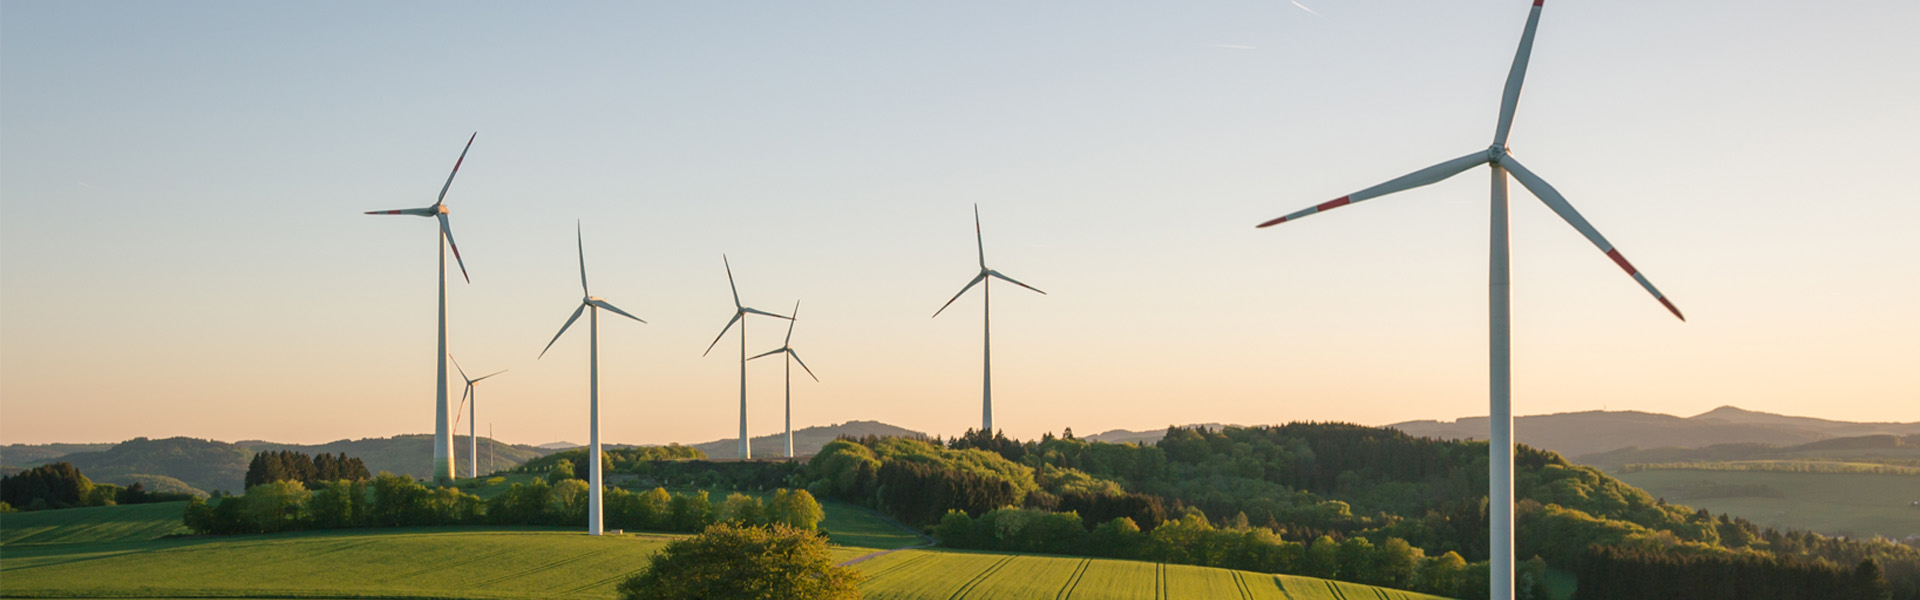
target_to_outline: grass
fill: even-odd
[[[1920,509],[1910,504],[1920,500],[1920,478],[1869,474],[1708,471],[1641,471],[1616,474],[1619,479],[1671,502],[1745,518],[1763,527],[1804,529],[1831,535],[1871,536],[1882,535],[1898,539],[1920,533]],[[1770,491],[1774,498],[1759,494],[1739,497],[1687,498],[1688,492],[1707,486],[1722,489],[1747,488]]]
[[[907,550],[872,559],[855,566],[869,577],[861,589],[870,600],[1031,599],[1119,600],[1233,599],[1270,600],[1428,600],[1437,596],[1320,579],[1202,567],[1106,559],[943,550]]]
[[[335,530],[266,535],[157,537],[178,523],[179,503],[6,515],[0,529],[0,597],[189,598],[608,599],[619,582],[639,570],[647,556],[678,536],[653,534],[589,537],[573,529],[473,527]],[[1120,599],[1428,600],[1434,596],[1319,579],[1146,562],[964,551],[914,549],[880,555],[853,567],[870,577],[862,587],[868,599]],[[830,522],[838,515],[847,531],[892,544],[917,541],[869,513],[829,503]],[[836,562],[874,553],[875,548],[840,545],[831,550]],[[15,532],[23,517],[32,523],[29,535]]]
[[[11,548],[16,545],[39,544],[95,543],[151,540],[170,534],[187,532],[180,519],[186,502],[162,503],[36,511],[0,514],[0,544]]]

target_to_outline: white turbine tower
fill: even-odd
[[[796,306],[789,324],[789,330],[782,347],[750,358],[748,360],[784,353],[787,359],[785,370],[785,435],[786,457],[790,459],[795,457],[793,438],[791,426],[791,367],[794,362],[799,362],[808,375],[818,382],[817,378],[798,356],[796,352],[791,348],[791,339],[794,325],[797,321],[799,302],[796,300]]]
[[[464,414],[464,409],[470,401],[475,411],[475,419],[469,420],[470,456],[470,478],[477,478],[477,384],[481,381],[507,371],[502,370],[476,378],[469,378],[456,360],[449,356],[466,384],[461,403],[461,412],[455,416],[455,428]]]
[[[752,459],[749,436],[747,430],[746,345],[746,323],[744,316],[750,313],[791,320],[791,317],[784,316],[747,307],[742,305],[732,276],[728,259],[723,254],[723,265],[725,265],[736,310],[727,324],[702,355],[706,357],[735,322],[739,322],[741,343],[739,447],[739,459]]]
[[[993,434],[991,390],[990,315],[990,278],[998,278],[1019,286],[1045,295],[1045,292],[1019,282],[987,267],[984,261],[984,250],[977,204],[974,207],[976,226],[976,238],[980,270],[978,274],[958,293],[932,315],[936,317],[974,285],[981,284],[983,293],[983,423],[981,431],[990,438]]]
[[[438,349],[436,387],[436,413],[433,476],[436,481],[443,483],[454,478],[452,442],[448,417],[446,323],[445,249],[451,247],[464,279],[470,281],[450,230],[448,215],[449,211],[443,204],[446,193],[477,133],[475,132],[460,155],[434,204],[424,208],[371,211],[364,213],[372,215],[410,215],[437,218],[439,225],[436,245],[440,250],[438,285]],[[445,246],[439,245],[439,240],[445,240]]]
[[[1514,159],[1506,145],[1544,0],[1534,0],[1503,94],[1495,135],[1490,147],[1312,207],[1262,223],[1257,227],[1267,227],[1357,202],[1442,181],[1477,165],[1488,164],[1492,171],[1490,279],[1490,498],[1492,599],[1509,600],[1513,597],[1513,447],[1512,443],[1509,260],[1507,177],[1509,171],[1521,184],[1601,250],[1673,314],[1684,321],[1683,314],[1634,267],[1550,185]]]
[[[604,309],[642,323],[646,322],[612,305],[603,299],[591,295],[588,291],[584,259],[583,237],[577,223],[577,236],[583,297],[579,306],[540,355],[542,357],[576,320],[585,311],[592,309],[589,325],[590,331],[590,447],[588,460],[590,464],[590,488],[588,515],[588,534],[600,536],[603,532],[602,496],[603,492],[602,455],[598,424],[598,309]]]

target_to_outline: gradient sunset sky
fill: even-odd
[[[732,311],[721,256],[727,254],[747,305],[783,312],[804,301],[793,344],[823,381],[794,380],[795,427],[865,418],[950,436],[980,421],[980,300],[975,294],[928,318],[976,272],[971,207],[980,204],[988,265],[1049,294],[994,287],[995,421],[1010,435],[1325,419],[1374,424],[1486,414],[1487,173],[1479,168],[1440,184],[1264,230],[1254,224],[1489,145],[1502,86],[1530,4],[1527,0],[1225,2],[463,3],[9,2],[0,5],[0,443],[92,442],[175,435],[299,443],[433,431],[435,226],[427,218],[363,216],[363,211],[429,206],[469,135],[479,134],[446,200],[472,283],[449,283],[450,350],[472,371],[512,370],[482,385],[481,426],[510,442],[586,441],[586,331],[571,331],[540,361],[534,358],[578,302],[574,228],[581,221],[593,291],[652,324],[606,319],[601,331],[603,437],[621,443],[701,442],[735,435],[738,349],[732,337],[701,357]],[[1609,409],[1692,415],[1721,405],[1847,420],[1920,422],[1920,37],[1920,2],[1555,1],[1546,5],[1510,144],[1515,156],[1553,184],[1689,316],[1682,324],[1518,184],[1513,185],[1515,413]],[[771,435],[781,427],[779,363],[753,363],[751,433]],[[752,320],[750,352],[779,347],[785,324]]]

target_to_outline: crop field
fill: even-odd
[[[908,550],[881,556],[855,566],[869,577],[861,587],[870,600],[1033,599],[1126,600],[1235,599],[1260,600],[1422,600],[1439,598],[1423,594],[1313,578],[1265,574],[1216,568],[1104,559],[935,550]]]
[[[572,529],[463,527],[343,530],[217,537],[160,537],[176,531],[181,503],[7,514],[0,527],[0,596],[86,598],[345,598],[611,599],[617,583],[639,570],[647,556],[678,536],[649,534],[590,537]],[[1119,560],[917,549],[879,555],[853,565],[870,578],[862,587],[870,599],[1124,599],[1161,600],[1228,598],[1310,600],[1426,600],[1433,596],[1309,578]],[[913,536],[879,531],[886,522],[846,506],[829,509],[851,533],[866,528],[880,541],[919,543]],[[872,547],[835,546],[832,551],[835,561],[847,561],[875,553]]]
[[[9,547],[24,544],[117,542],[149,540],[170,534],[187,532],[180,519],[186,502],[171,502],[123,506],[95,507],[0,514],[0,544]]]
[[[1897,539],[1920,533],[1920,509],[1911,504],[1920,500],[1920,476],[1860,474],[1665,470],[1616,474],[1620,480],[1675,503],[1743,517],[1764,527],[1805,529],[1827,534],[1843,534],[1860,536],[1883,535]],[[1758,494],[1729,497],[1687,498],[1688,491],[1704,485],[1737,486],[1768,491],[1767,495]]]

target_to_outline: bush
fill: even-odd
[[[627,600],[665,600],[731,598],[776,598],[784,600],[845,600],[861,598],[857,585],[862,575],[848,568],[835,565],[823,537],[779,524],[768,527],[745,527],[724,523],[711,526],[699,535],[672,542],[650,557],[646,571],[619,584],[620,597]]]

